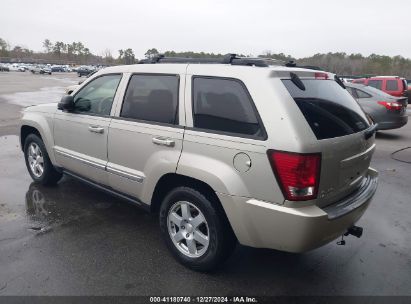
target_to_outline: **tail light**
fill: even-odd
[[[402,104],[398,102],[392,102],[380,101],[377,103],[383,106],[388,110],[400,110],[402,108]]]
[[[316,72],[315,75],[315,79],[322,80],[327,80],[328,78],[328,74],[326,73]]]
[[[287,152],[269,150],[268,155],[272,168],[283,193],[286,199],[292,201],[303,201],[317,198],[320,174],[321,158],[321,153],[309,154],[302,154]]]

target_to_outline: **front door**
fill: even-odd
[[[75,106],[73,111],[69,112],[60,110],[56,112],[54,120],[54,149],[56,162],[65,169],[76,174],[94,181],[98,183],[107,184],[107,174],[105,170],[107,162],[107,146],[108,128],[111,120],[110,116],[117,89],[122,76],[121,74],[110,74],[97,77],[86,84],[74,97]]]

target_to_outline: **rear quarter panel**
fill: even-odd
[[[190,65],[187,71],[186,88],[186,96],[185,100],[187,129],[184,136],[183,151],[177,169],[177,173],[199,179],[207,183],[217,192],[237,196],[248,197],[279,204],[284,204],[284,198],[275,177],[268,159],[267,150],[272,149],[301,152],[317,152],[311,140],[313,135],[306,122],[301,119],[298,108],[278,78],[273,78],[271,69],[243,67],[230,67],[226,70],[222,68],[216,69],[206,66],[199,66]],[[264,125],[267,135],[267,140],[260,140],[217,134],[210,132],[203,132],[193,129],[192,104],[191,88],[192,88],[192,75],[235,78],[243,82],[249,92]],[[234,166],[234,157],[239,153],[245,153],[251,158],[251,168],[246,172],[239,172]]]

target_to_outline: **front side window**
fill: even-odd
[[[258,137],[261,138],[266,135],[259,121],[250,96],[242,83],[237,80],[221,78],[199,77],[193,77],[193,119],[194,127],[202,129],[227,133],[234,136]]]
[[[105,116],[110,115],[111,108],[118,85],[121,79],[122,75],[118,74],[114,75],[107,75],[99,77],[93,80],[87,84],[75,95],[74,100],[75,105],[74,108],[75,112]]]
[[[368,85],[369,86],[376,88],[380,90],[382,89],[382,80],[369,80]]]
[[[175,75],[146,75],[133,75],[130,80],[124,100],[120,116],[125,118],[170,124],[177,124],[178,116],[177,118],[179,77]]]

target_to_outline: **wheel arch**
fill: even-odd
[[[24,144],[26,139],[29,134],[35,134],[39,136],[44,143],[45,146],[50,159],[53,165],[55,164],[55,160],[53,150],[53,146],[54,140],[53,140],[51,127],[48,122],[46,118],[40,115],[36,115],[35,113],[27,113],[22,121],[20,128],[20,142],[22,151],[24,151]]]
[[[24,153],[24,146],[26,138],[31,134],[34,134],[38,136],[43,140],[41,135],[39,131],[34,127],[27,125],[22,125],[20,131],[20,141],[21,149]]]
[[[154,213],[158,212],[162,202],[165,196],[174,188],[182,186],[186,186],[194,189],[200,192],[204,195],[221,211],[225,213],[221,203],[216,194],[215,190],[208,184],[198,179],[188,176],[175,173],[167,173],[160,178],[155,186],[151,200],[150,209]]]

